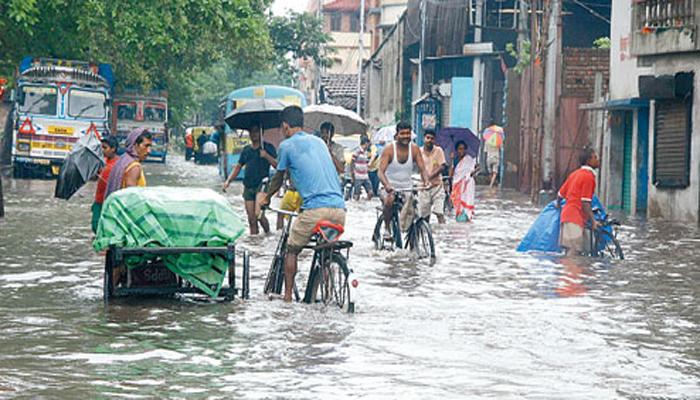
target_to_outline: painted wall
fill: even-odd
[[[391,25],[396,23],[402,14],[406,9],[408,2],[407,0],[385,0],[381,2],[381,16],[380,25]]]
[[[333,40],[330,46],[337,51],[330,56],[336,61],[331,67],[326,69],[326,74],[357,74],[358,70],[359,38],[359,33],[347,32],[331,32],[331,36]],[[364,46],[363,59],[368,59],[370,55],[371,34],[365,32],[364,37]]]
[[[612,2],[611,46],[610,65],[610,97],[612,100],[638,97],[638,76],[650,73],[648,68],[639,68],[637,57],[631,54],[631,36],[632,4],[632,0],[617,0]]]
[[[654,74],[657,75],[688,71],[695,71],[692,118],[691,154],[690,159],[690,184],[688,188],[682,189],[660,189],[650,183],[649,190],[648,216],[653,217],[661,217],[671,220],[700,222],[700,84],[700,53],[690,53],[683,55],[676,55],[657,58],[654,63]],[[650,177],[653,176],[654,138],[654,112],[652,103],[652,108],[650,124],[651,129],[649,154],[650,158]]]
[[[472,129],[474,131],[472,118],[473,112],[473,78],[469,77],[454,77],[451,82],[452,86],[451,108],[450,117],[450,126],[457,127],[464,127]]]

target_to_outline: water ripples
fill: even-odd
[[[700,355],[698,288],[700,232],[687,225],[629,219],[621,229],[626,261],[573,259],[515,253],[514,249],[538,212],[520,194],[480,190],[476,222],[469,224],[450,223],[434,227],[438,258],[434,265],[417,261],[405,252],[375,252],[370,239],[377,211],[366,203],[349,202],[347,238],[355,243],[349,260],[360,281],[357,314],[350,315],[321,307],[269,301],[262,293],[262,285],[278,236],[243,238],[237,245],[252,252],[251,300],[226,303],[195,302],[186,300],[125,300],[104,308],[101,300],[103,259],[90,248],[89,211],[93,188],[90,184],[69,202],[52,199],[53,182],[7,180],[7,216],[0,228],[0,397],[109,397],[142,398],[166,397],[259,398],[501,398],[505,399],[693,398],[699,397]],[[146,165],[149,184],[208,187],[218,190],[221,185],[214,167],[194,166],[172,158],[168,166]],[[240,186],[234,185],[227,197],[243,216]],[[303,276],[310,262],[307,255],[299,264]]]

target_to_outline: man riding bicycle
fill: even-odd
[[[326,144],[321,139],[303,131],[304,122],[302,109],[296,106],[289,106],[282,111],[282,131],[286,138],[279,146],[277,171],[272,180],[268,193],[263,201],[264,206],[269,204],[272,196],[282,187],[286,171],[289,171],[292,182],[302,198],[301,212],[291,228],[285,260],[285,286],[284,301],[291,302],[297,266],[298,255],[311,239],[314,229],[318,222],[323,220],[343,226],[345,222],[345,205],[336,169]]]
[[[412,175],[414,164],[418,167],[424,186],[430,187],[430,181],[428,177],[419,146],[411,141],[412,134],[409,122],[402,121],[397,124],[395,141],[386,146],[381,156],[378,174],[383,187],[381,195],[383,203],[383,212],[385,227],[385,240],[392,240],[390,223],[392,216],[392,210],[395,198],[394,190],[409,190],[413,188]],[[404,207],[411,207],[410,201]]]

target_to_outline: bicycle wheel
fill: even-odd
[[[431,229],[428,223],[423,219],[419,219],[412,228],[409,240],[411,250],[415,252],[419,259],[431,257],[429,258],[435,258],[435,247]]]
[[[404,243],[401,236],[401,230],[399,218],[399,214],[395,212],[392,217],[391,224],[392,233],[394,242],[394,246],[398,249],[404,248]]]
[[[320,302],[326,306],[335,306],[348,313],[353,313],[355,308],[355,303],[351,295],[350,283],[349,278],[350,274],[345,257],[338,253],[332,253],[329,259],[321,262],[319,256],[317,263],[312,266],[304,301],[311,304]]]
[[[375,250],[381,250],[384,248],[383,237],[385,229],[382,214],[377,219],[373,233],[372,240],[373,241]]]
[[[283,259],[280,255],[275,255],[269,271],[267,275],[264,290],[265,295],[270,293],[279,294],[281,293],[282,287],[284,280],[284,264]]]

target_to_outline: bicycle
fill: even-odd
[[[591,256],[596,257],[604,257],[607,253],[613,258],[624,260],[624,254],[620,244],[617,238],[618,233],[616,228],[622,224],[617,219],[611,218],[598,208],[593,208],[594,218],[599,222],[599,226],[597,230],[593,231],[593,235],[589,235],[590,241]]]
[[[392,215],[390,223],[390,235],[386,235],[392,238],[390,242],[389,249],[398,248],[407,248],[414,252],[420,259],[426,258],[435,259],[435,247],[432,232],[430,225],[426,219],[416,214],[418,207],[418,190],[425,190],[421,188],[412,188],[414,189],[396,190],[390,195],[395,196],[392,211]],[[378,215],[372,238],[376,250],[381,250],[386,248],[385,240],[386,226],[384,222],[383,211],[383,206],[377,207]],[[405,238],[401,237],[400,214],[404,204],[403,193],[410,194],[411,205],[414,210],[413,218],[408,228]]]
[[[344,231],[342,226],[333,224],[328,221],[319,221],[314,229],[311,244],[304,247],[314,251],[310,270],[303,298],[303,302],[310,304],[321,303],[327,306],[332,304],[349,313],[353,313],[355,309],[356,290],[358,282],[354,275],[353,270],[348,267],[349,249],[353,246],[352,242],[338,240]],[[265,294],[281,294],[284,282],[284,260],[287,253],[287,246],[293,218],[299,215],[297,213],[271,208],[267,209],[288,217],[276,249],[274,257],[267,275],[264,290]],[[295,281],[293,291],[296,302],[302,300]],[[341,250],[346,250],[344,256]]]

